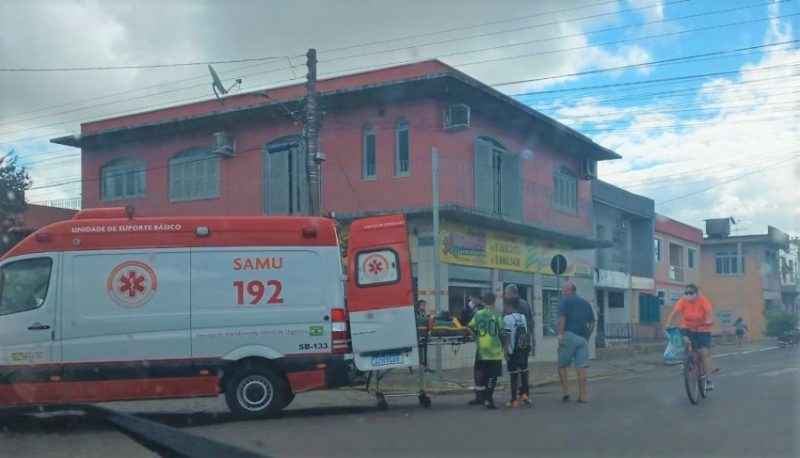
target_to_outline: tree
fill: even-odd
[[[13,150],[0,158],[0,255],[10,247],[13,238],[9,232],[11,228],[18,226],[21,222],[20,218],[26,209],[24,194],[31,184],[30,178],[25,168],[18,165]]]

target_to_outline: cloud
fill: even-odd
[[[597,142],[622,154],[623,160],[601,165],[601,178],[655,199],[658,211],[701,228],[705,218],[732,216],[745,222],[750,232],[765,232],[767,224],[800,234],[798,213],[800,170],[800,124],[797,120],[799,78],[794,67],[772,68],[800,63],[800,50],[774,49],[760,60],[740,67],[744,71],[734,78],[710,80],[701,86],[693,100],[682,99],[684,105],[704,111],[680,111],[680,107],[667,99],[647,106],[634,107],[633,111],[650,109],[651,113],[630,115],[620,130],[590,134]],[[611,111],[613,107],[594,99],[595,111],[586,113],[590,118]],[[789,29],[778,24],[769,31]],[[563,113],[570,114],[569,110],[561,109],[557,118]]]
[[[318,49],[320,78],[340,73],[492,47],[497,49],[443,58],[454,65],[590,44],[584,32],[618,19],[614,14],[577,22],[575,18],[619,11],[620,4],[596,5],[596,0],[577,0],[564,5],[548,2],[464,2],[456,0],[429,2],[370,2],[299,0],[295,2],[271,1],[114,2],[66,0],[59,2],[3,2],[0,20],[0,67],[57,67],[134,65],[229,60],[274,56],[278,60],[214,65],[225,83],[240,77],[244,79],[241,91],[301,82],[305,75],[305,51],[312,46]],[[50,182],[52,173],[64,180],[66,171],[78,180],[78,158],[54,163],[48,160],[76,150],[46,143],[51,138],[77,132],[83,122],[213,98],[206,69],[199,66],[105,71],[23,73],[0,72],[3,99],[0,105],[0,151],[15,148],[28,163],[38,184]],[[647,52],[637,46],[610,50],[591,49],[504,60],[462,67],[465,72],[487,83],[572,73],[590,68],[641,61]],[[67,190],[74,193],[75,187],[59,187],[30,193],[33,198],[60,196]],[[570,39],[499,48],[544,37],[558,37],[567,33],[579,35]],[[483,26],[433,35],[425,33],[479,23]],[[536,84],[536,88],[558,84],[557,79]],[[375,44],[350,49],[336,49],[366,42]],[[499,33],[512,28],[522,29],[509,33]],[[555,23],[545,27],[533,27],[545,23]],[[285,55],[291,57],[291,69]]]
[[[664,5],[662,0],[655,1],[649,0],[627,0],[627,3],[634,8],[641,8],[651,6],[655,6],[651,8],[642,9],[642,13],[648,21],[659,20],[664,19]]]

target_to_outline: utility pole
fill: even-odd
[[[321,164],[325,159],[319,148],[319,131],[320,123],[318,110],[316,86],[317,76],[317,66],[316,49],[312,48],[307,52],[307,65],[308,69],[307,80],[306,123],[305,129],[307,156],[307,173],[309,192],[309,214],[318,217],[321,213]]]
[[[433,147],[431,152],[432,166],[432,185],[433,189],[432,202],[434,249],[433,264],[435,297],[434,295],[435,313],[437,317],[441,311],[441,280],[440,276],[441,272],[440,263],[440,243],[439,228],[440,224],[439,215],[439,163],[438,148]],[[443,354],[441,345],[436,345],[436,371],[438,380],[442,380],[443,376],[442,371],[442,360]]]

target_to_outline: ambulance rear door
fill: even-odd
[[[347,253],[348,273],[347,304],[355,366],[363,371],[388,369],[413,365],[418,363],[418,347],[411,274],[407,227],[404,215],[392,215],[355,220],[351,225]]]

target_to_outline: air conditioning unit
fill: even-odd
[[[444,126],[445,130],[454,130],[468,128],[470,127],[470,108],[465,104],[455,104],[446,106],[444,110]]]
[[[235,140],[233,136],[224,132],[217,132],[213,134],[212,153],[225,157],[235,157]]]
[[[584,179],[589,180],[593,179],[597,177],[597,161],[589,158],[584,158],[581,164],[581,174]]]

